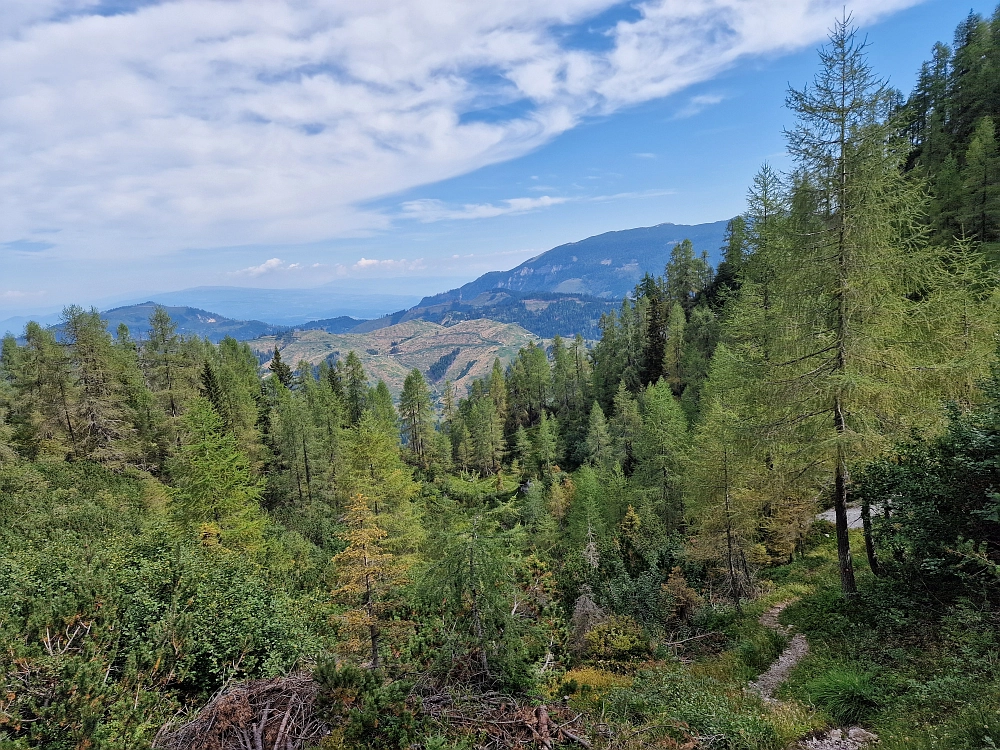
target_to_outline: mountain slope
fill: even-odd
[[[496,289],[483,292],[471,299],[458,299],[427,306],[412,308],[399,317],[399,322],[416,319],[426,320],[448,326],[464,320],[487,318],[499,322],[516,324],[543,338],[551,338],[556,335],[571,339],[578,333],[586,339],[600,338],[599,322],[602,315],[617,309],[621,305],[618,300],[604,299],[578,294],[561,294],[549,292],[520,292]]]
[[[422,299],[417,308],[429,307],[457,300],[471,300],[483,293],[498,289],[520,292],[550,292],[583,295],[608,299],[620,299],[626,296],[646,272],[661,274],[674,245],[686,239],[691,240],[697,253],[705,251],[714,261],[722,244],[728,220],[708,224],[690,225],[661,224],[656,226],[609,232],[556,247],[508,271],[490,272],[460,288]]]
[[[235,320],[202,309],[185,306],[164,306],[177,328],[177,333],[189,336],[193,335],[207,338],[216,343],[228,336],[241,340],[252,339],[265,335],[281,333],[285,328],[256,320]],[[121,323],[127,325],[132,337],[145,337],[149,330],[149,319],[158,304],[152,302],[116,308],[102,312],[101,317],[108,321],[108,330],[114,332]]]
[[[539,338],[518,326],[481,319],[461,322],[447,327],[421,320],[412,320],[365,333],[332,334],[322,330],[292,331],[276,336],[268,336],[249,342],[250,346],[262,355],[270,354],[277,345],[284,361],[295,367],[302,359],[313,365],[346,357],[351,350],[357,353],[371,381],[385,380],[393,394],[398,396],[406,376],[413,368],[421,370],[434,387],[452,379],[461,394],[473,379],[483,377],[490,372],[495,358],[499,357],[505,365],[515,357],[519,349]]]

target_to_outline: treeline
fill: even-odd
[[[797,124],[787,133],[796,168],[782,176],[765,166],[753,180],[746,213],[731,222],[720,268],[713,269],[684,242],[674,248],[663,276],[645,278],[617,312],[603,316],[599,342],[554,338],[549,346],[530,346],[460,395],[448,384],[436,405],[422,372],[412,370],[396,403],[384,383],[371,386],[356,354],[316,367],[271,356],[264,378],[257,356],[243,343],[180,337],[163,309],[153,312],[148,338],[136,341],[123,326],[111,337],[97,312],[67,307],[61,336],[32,323],[22,339],[4,338],[0,361],[0,602],[0,739],[14,747],[147,746],[160,724],[231,682],[309,668],[323,686],[326,716],[347,744],[405,748],[423,732],[419,697],[455,688],[507,692],[576,690],[553,676],[582,663],[624,673],[643,659],[669,660],[672,648],[761,593],[761,571],[806,551],[817,511],[835,506],[841,587],[850,601],[857,589],[845,513],[850,500],[863,502],[868,566],[915,601],[973,599],[989,609],[1000,601],[1000,525],[996,503],[1000,389],[995,362],[998,290],[987,237],[941,228],[934,186],[942,170],[925,162],[908,129],[913,109],[872,74],[850,27],[837,25],[814,84],[788,96]],[[694,732],[780,748],[776,722],[723,725],[715,708],[696,715]],[[600,721],[637,721],[627,696]]]
[[[922,65],[917,85],[903,108],[904,131],[911,147],[906,166],[928,181],[934,195],[930,205],[931,229],[936,239],[945,242],[960,237],[979,243],[995,262],[1000,252],[1000,155],[997,144],[997,125],[1000,119],[1000,13],[995,13],[990,20],[972,12],[956,31],[953,46],[935,44],[932,59]]]

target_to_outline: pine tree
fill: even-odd
[[[240,450],[234,437],[224,431],[222,420],[207,400],[199,398],[192,402],[183,420],[184,440],[176,455],[167,465],[173,484],[169,491],[170,499],[169,510],[171,518],[185,536],[198,536],[206,547],[217,545],[250,553],[261,553],[265,548],[264,531],[266,524],[259,506],[263,491],[263,481],[253,474],[248,458]]]

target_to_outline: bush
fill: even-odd
[[[382,750],[397,750],[408,747],[417,737],[419,728],[417,717],[405,701],[411,685],[403,682],[384,683],[376,673],[349,665],[338,666],[333,661],[320,663],[313,674],[320,687],[317,705],[325,721],[339,730],[338,734],[350,745]]]
[[[596,626],[585,635],[588,656],[601,661],[622,661],[649,655],[649,644],[640,626],[631,617],[612,615],[604,622]]]
[[[806,685],[806,693],[814,704],[826,711],[835,722],[845,725],[859,723],[871,715],[879,706],[878,693],[869,674],[846,666],[834,666],[823,674],[809,681]]]

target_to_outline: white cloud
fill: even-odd
[[[351,270],[358,271],[379,271],[402,272],[422,270],[426,267],[423,258],[410,261],[406,259],[369,259],[362,257],[351,268]]]
[[[675,116],[678,119],[688,118],[697,115],[709,107],[721,103],[726,98],[718,94],[706,94],[691,97],[688,102]]]
[[[564,203],[571,199],[559,197],[542,196],[537,198],[522,197],[500,201],[501,205],[489,204],[466,204],[458,208],[449,208],[444,202],[433,199],[426,199],[404,202],[402,206],[404,217],[416,219],[423,222],[431,222],[445,220],[489,218],[507,214],[517,214]]]
[[[613,0],[302,0],[136,0],[134,12],[100,15],[102,0],[5,0],[0,27],[0,242],[39,240],[38,226],[60,231],[45,236],[65,257],[114,258],[194,247],[301,243],[365,233],[388,225],[392,218],[364,207],[374,200],[523,154],[577,124],[581,118],[670,94],[709,79],[741,58],[815,44],[841,10],[842,0],[647,0],[636,5],[640,18],[606,28],[609,44],[596,51],[569,46],[564,28],[584,24],[620,2]],[[491,216],[542,207],[528,198],[452,209],[414,201],[403,213],[421,220]],[[920,0],[865,0],[855,11],[862,24]],[[514,104],[522,114],[501,121],[466,116],[495,106]]]
[[[303,266],[298,263],[286,263],[278,258],[272,258],[257,266],[251,266],[231,273],[234,275],[256,277],[277,272],[302,270]],[[319,266],[319,264],[313,264],[314,268]]]
[[[606,202],[615,200],[658,197],[676,194],[674,190],[657,189],[653,190],[626,192],[609,195],[562,197],[543,196],[539,198],[518,198],[501,201],[501,205],[489,204],[466,204],[459,207],[451,207],[442,201],[434,199],[423,199],[401,203],[403,217],[417,220],[426,223],[445,220],[455,220],[488,218],[510,214],[517,214],[567,203],[590,202]]]

